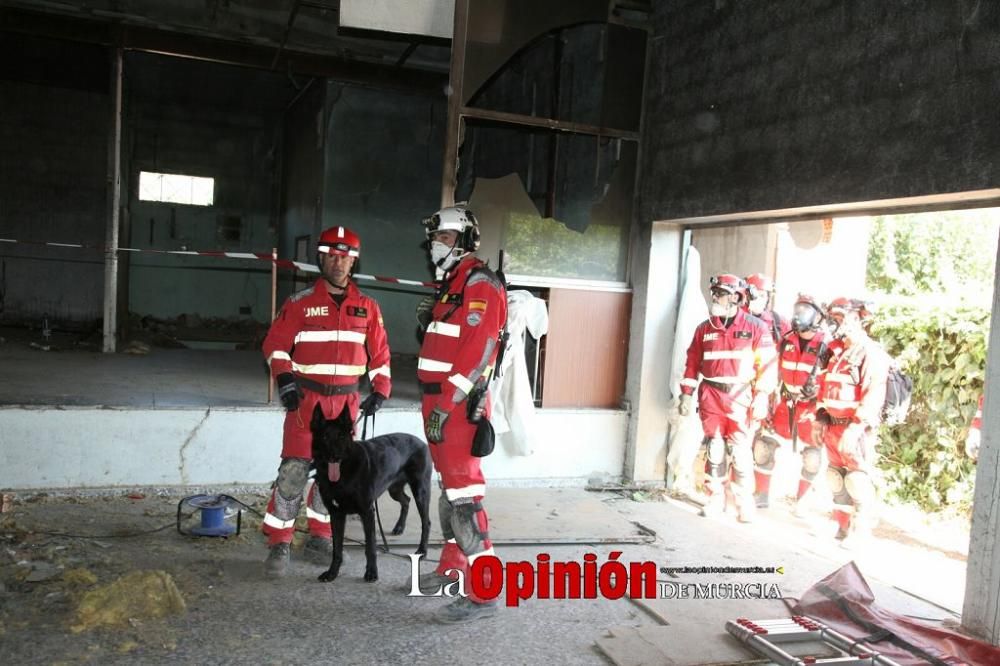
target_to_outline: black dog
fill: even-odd
[[[377,580],[378,573],[375,549],[375,522],[374,503],[386,490],[401,506],[400,516],[391,533],[396,536],[403,533],[410,500],[403,487],[409,483],[421,520],[421,537],[416,553],[426,554],[430,525],[429,510],[432,464],[427,444],[412,435],[397,433],[379,436],[369,440],[355,441],[352,434],[352,421],[346,407],[336,419],[326,420],[318,404],[312,416],[313,458],[316,469],[316,483],[330,516],[333,533],[333,555],[330,568],[318,577],[321,582],[331,582],[337,577],[341,566],[346,518],[349,513],[361,516],[365,538],[366,569],[364,579],[369,582]]]

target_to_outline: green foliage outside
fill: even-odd
[[[915,502],[928,511],[947,509],[967,511],[971,505],[975,467],[964,454],[964,440],[983,386],[1000,212],[996,208],[970,211],[874,217],[869,248],[867,283],[878,306],[871,332],[900,363],[914,382],[913,402],[906,424],[882,428],[881,464],[890,498]]]
[[[627,227],[592,224],[582,233],[570,229],[554,219],[535,216],[511,214],[506,228],[505,251],[511,256],[508,273],[538,276],[617,281],[624,280],[624,262]]]

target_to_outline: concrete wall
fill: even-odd
[[[129,54],[125,62],[128,145],[126,156],[127,196],[130,224],[130,243],[143,248],[269,252],[275,241],[278,212],[281,112],[295,92],[286,77],[267,72],[143,54]],[[270,318],[270,267],[264,263],[203,258],[140,254],[131,257],[129,271],[130,311],[168,318],[191,312],[206,317],[236,318],[248,306],[254,319],[265,322]],[[138,201],[138,175],[141,170],[215,178],[215,203],[210,207]],[[223,217],[238,218],[242,226],[239,241],[226,241],[217,230]]]
[[[995,187],[1000,178],[1000,125],[995,121],[1000,92],[995,83],[1000,70],[1000,5],[992,2],[959,3],[924,0],[901,3],[783,0],[761,3],[720,0],[676,0],[654,3],[654,33],[645,109],[643,219],[664,220],[695,216],[964,191]]]
[[[433,279],[422,244],[425,239],[421,220],[439,208],[445,113],[444,100],[344,85],[330,82],[326,95],[325,156],[322,226],[345,225],[356,231],[362,237],[361,273],[421,280]],[[429,292],[359,281],[359,286],[378,301],[382,309],[392,351],[413,354],[419,350],[414,312],[419,299]]]
[[[0,408],[0,489],[108,487],[112,486],[264,484],[272,482],[279,460],[283,412],[277,408],[221,408],[158,410],[85,408],[36,409]],[[539,413],[539,441],[545,443],[530,457],[515,457],[500,448],[482,462],[487,481],[542,485],[563,484],[580,485],[593,475],[617,480],[622,469],[626,415],[619,411],[591,410],[545,410]],[[422,437],[421,417],[417,410],[385,410],[379,413],[378,433],[406,432]]]
[[[111,75],[111,61],[106,49],[0,33],[0,56],[18,65],[5,70],[0,82],[0,237],[24,241],[49,241],[103,245],[108,214],[107,203],[108,137],[111,109],[108,87]],[[52,324],[93,322],[102,316],[103,255],[98,251],[0,244],[0,264],[4,282],[0,304],[0,316],[5,321],[33,320],[48,316]]]

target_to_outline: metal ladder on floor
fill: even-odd
[[[853,640],[821,623],[805,616],[795,616],[788,618],[761,620],[751,620],[743,618],[727,622],[725,627],[728,632],[755,652],[771,660],[779,666],[805,666],[814,664],[844,666],[899,666],[898,662],[883,656],[862,642]],[[797,657],[778,646],[799,642],[821,642],[841,653],[838,657]]]

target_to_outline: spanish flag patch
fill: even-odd
[[[487,301],[484,299],[470,299],[468,304],[468,308],[470,312],[475,312],[484,313],[487,309]]]

